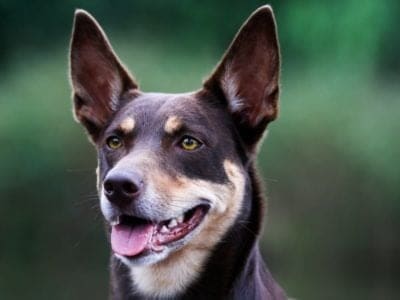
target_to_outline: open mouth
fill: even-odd
[[[179,217],[174,218],[157,223],[152,222],[148,220],[126,215],[121,215],[118,221],[112,223],[111,238],[111,243],[113,251],[117,254],[130,257],[137,256],[143,253],[147,250],[152,250],[156,252],[160,252],[169,244],[182,239],[190,233],[201,223],[209,208],[209,205],[199,205],[189,210]]]

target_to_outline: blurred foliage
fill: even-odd
[[[400,224],[399,111],[400,47],[399,22],[400,2],[394,0],[372,1],[288,1],[272,1],[277,18],[283,55],[281,109],[280,119],[270,126],[270,132],[258,159],[265,179],[269,201],[263,249],[272,271],[290,295],[299,299],[396,299],[400,297],[400,243],[398,239]],[[245,18],[264,2],[258,1],[143,1],[92,1],[84,6],[78,1],[21,1],[0,0],[0,121],[1,157],[0,190],[2,197],[0,209],[0,299],[107,299],[107,266],[108,252],[95,191],[95,154],[79,125],[72,120],[67,70],[67,51],[74,7],[81,7],[90,11],[103,25],[120,57],[134,72],[145,91],[181,92],[201,87],[201,78],[210,72]]]

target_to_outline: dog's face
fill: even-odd
[[[207,244],[206,232],[214,232],[219,237],[218,231],[230,225],[241,206],[245,181],[245,172],[242,168],[241,161],[236,149],[240,147],[236,141],[232,122],[226,110],[216,100],[213,96],[203,92],[182,95],[150,94],[137,95],[134,101],[128,103],[116,113],[101,135],[98,142],[99,158],[99,186],[102,211],[107,221],[112,224],[111,237],[112,248],[116,254],[133,264],[149,264],[164,259],[171,252],[181,248],[188,243],[202,247]]]
[[[274,19],[270,7],[266,6],[256,11],[244,25],[220,63],[199,91],[185,94],[142,93],[133,78],[123,66],[113,51],[104,33],[94,19],[84,11],[77,11],[71,45],[71,80],[73,88],[74,110],[77,120],[84,125],[98,152],[98,185],[102,212],[110,228],[113,253],[127,264],[133,266],[154,265],[178,260],[189,252],[197,257],[192,268],[201,269],[204,260],[233,224],[244,206],[247,178],[246,163],[253,158],[259,141],[268,123],[276,118],[279,89],[279,52]]]

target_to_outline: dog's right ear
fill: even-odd
[[[274,15],[271,7],[267,5],[261,7],[254,12],[244,24],[212,75],[204,82],[205,89],[223,97],[226,101],[242,140],[250,151],[254,151],[259,142],[268,123],[272,121],[277,117],[278,109],[280,66],[280,57],[278,39]]]
[[[83,10],[76,10],[70,49],[70,77],[73,90],[74,112],[76,119],[85,126],[92,140],[96,142],[102,130],[124,99],[131,98],[136,92],[138,87],[131,75],[123,66],[114,52],[105,34],[100,26],[92,16]]]

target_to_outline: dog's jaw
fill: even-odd
[[[222,240],[224,235],[234,223],[242,208],[246,178],[242,167],[226,159],[223,166],[230,182],[225,185],[196,181],[198,182],[189,181],[186,191],[195,194],[196,187],[199,195],[209,194],[212,200],[210,209],[199,226],[179,243],[175,242],[172,247],[165,247],[161,252],[154,252],[141,258],[133,259],[117,254],[113,254],[129,268],[133,283],[137,291],[148,297],[174,297],[185,291],[187,287],[197,279],[205,266],[207,260],[218,243]],[[113,216],[106,198],[102,194],[101,199],[101,206],[106,220],[111,221]],[[187,192],[181,191],[182,195],[187,195]],[[171,209],[175,205],[171,203]]]
[[[190,242],[193,237],[200,231],[206,222],[207,214],[209,212],[210,206],[206,204],[201,204],[189,210],[182,216],[179,224],[176,218],[157,223],[147,222],[137,218],[124,215],[120,217],[120,221],[111,223],[111,243],[114,254],[124,259],[128,265],[135,266],[150,265],[158,262],[164,259],[171,253],[183,247]]]

